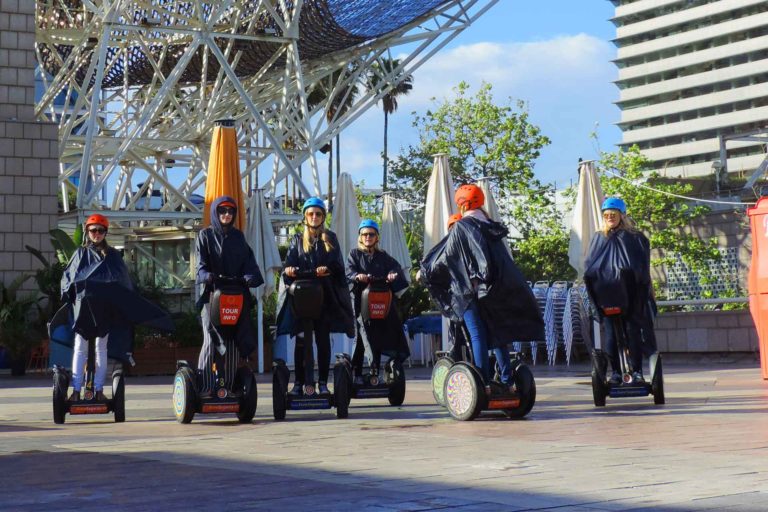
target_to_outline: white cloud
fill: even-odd
[[[389,148],[390,159],[395,157],[401,147],[418,143],[418,132],[411,126],[413,110],[421,114],[438,103],[454,97],[453,89],[462,80],[469,83],[473,95],[483,81],[492,84],[496,103],[506,103],[508,98],[524,100],[527,104],[531,119],[553,143],[544,150],[536,165],[537,175],[545,181],[557,181],[560,185],[575,176],[577,158],[596,158],[595,143],[589,137],[599,122],[598,133],[604,150],[610,150],[620,137],[619,131],[612,124],[619,119],[619,111],[612,103],[618,96],[618,90],[612,83],[618,73],[610,60],[615,57],[615,48],[608,42],[586,34],[578,34],[541,41],[518,43],[483,42],[460,46],[440,52],[414,72],[414,88],[410,94],[399,99],[399,111],[390,117]],[[382,116],[380,107],[373,107],[342,134],[342,169],[351,173],[355,182],[365,179],[367,186],[377,186],[381,180]]]

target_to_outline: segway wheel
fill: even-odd
[[[55,371],[53,379],[53,419],[55,424],[64,424],[67,409],[66,404],[67,398],[66,394],[68,389],[68,381],[67,377],[63,372]]]
[[[235,389],[241,392],[240,405],[237,415],[239,423],[251,423],[256,413],[257,405],[257,384],[255,376],[249,368],[242,367],[238,369],[235,381],[237,387]]]
[[[529,367],[524,364],[520,364],[516,369],[514,373],[513,380],[516,390],[520,398],[520,403],[518,407],[504,410],[504,412],[509,418],[518,419],[525,417],[532,409],[535,403],[536,397],[536,386],[534,377]]]
[[[388,365],[390,366],[389,379],[389,389],[388,400],[391,406],[399,406],[403,404],[406,391],[406,381],[404,369],[402,365],[399,361],[393,361]]]
[[[338,419],[343,419],[348,417],[348,411],[351,398],[350,390],[351,388],[351,377],[348,368],[342,364],[337,364],[334,368],[334,398],[336,410],[336,415]]]
[[[663,379],[662,361],[660,355],[656,353],[655,366],[651,383],[651,389],[654,399],[654,404],[659,405],[665,405],[665,399]]]
[[[287,406],[287,400],[286,396],[287,392],[289,375],[286,367],[284,366],[275,366],[273,373],[273,414],[275,420],[284,420],[286,416]]]
[[[112,389],[112,395],[114,418],[116,423],[120,423],[125,421],[125,381],[122,372],[116,372],[113,376]]]
[[[462,421],[471,421],[478,416],[483,406],[485,389],[482,380],[476,370],[463,363],[456,363],[449,371],[445,379],[444,387],[445,405],[453,418]]]
[[[433,367],[431,379],[432,389],[432,393],[436,403],[441,406],[445,407],[444,385],[446,377],[453,363],[452,359],[448,357],[442,357],[436,361]]]
[[[176,373],[174,383],[173,403],[175,416],[179,423],[188,424],[193,420],[196,410],[196,405],[197,397],[194,382],[195,377],[190,368],[186,367],[182,367]]]

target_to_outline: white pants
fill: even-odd
[[[72,367],[72,380],[73,390],[77,392],[81,390],[87,357],[88,347],[88,341],[79,334],[75,334],[75,338]],[[96,338],[95,347],[95,364],[94,385],[95,391],[102,391],[106,375],[107,367],[107,349],[108,335]]]

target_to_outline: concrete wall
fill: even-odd
[[[30,272],[40,267],[40,263],[27,252],[24,246],[29,245],[42,250],[50,257],[52,252],[47,232],[56,226],[57,218],[58,135],[56,126],[50,123],[39,122],[34,119],[34,68],[36,64],[34,51],[35,31],[34,18],[35,2],[31,0],[0,0],[0,279],[7,284],[22,272]],[[26,290],[36,289],[36,285],[28,280]]]
[[[657,317],[656,332],[658,347],[661,353],[705,353],[709,352],[720,353],[755,353],[758,349],[758,339],[756,331],[749,309],[728,311],[705,311],[662,313]]]

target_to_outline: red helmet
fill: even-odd
[[[473,184],[460,185],[455,194],[455,202],[458,207],[463,207],[468,210],[476,209],[482,207],[485,199],[484,194],[481,188]]]
[[[461,213],[457,213],[451,215],[448,220],[447,227],[450,229],[453,225],[455,223],[462,218],[462,214]]]
[[[94,214],[89,216],[85,223],[86,229],[90,224],[95,224],[103,226],[108,229],[109,223],[108,219],[104,216],[100,214]]]

